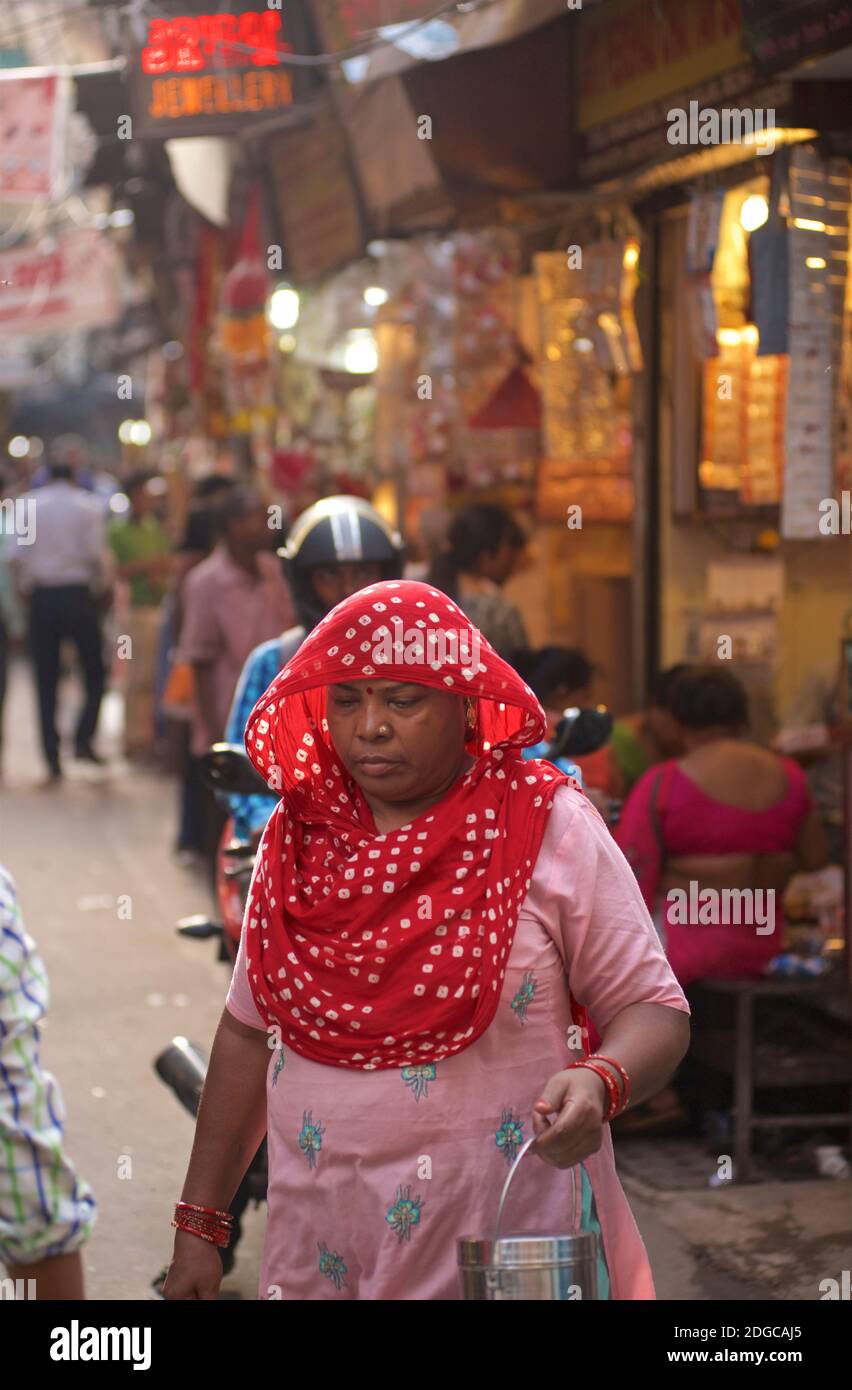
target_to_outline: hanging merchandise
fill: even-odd
[[[183,301],[186,339],[187,388],[194,406],[200,431],[211,438],[220,439],[226,436],[228,424],[223,396],[222,364],[215,349],[214,309],[223,275],[224,253],[224,235],[219,229],[194,218],[195,244],[193,264],[187,278],[192,280],[183,288],[183,276],[177,275],[178,302]],[[172,228],[172,241],[178,245],[186,234],[177,228]]]
[[[580,250],[540,253],[535,257],[542,339],[543,460],[539,472],[537,512],[542,519],[564,520],[568,506],[580,506],[584,520],[628,521],[633,513],[631,373],[642,367],[632,305],[639,254],[638,244],[633,238],[608,241]]]
[[[532,483],[540,446],[541,401],[539,395],[522,366],[518,364],[512,368],[483,406],[469,419],[463,435],[465,452],[474,486],[488,488],[502,481],[508,483]]]
[[[748,324],[739,329],[719,329],[717,356],[704,363],[703,427],[699,476],[708,510],[724,510],[739,506],[777,505],[780,500],[783,474],[787,363],[786,356],[759,357],[756,326]]]
[[[819,537],[820,503],[834,492],[836,380],[841,359],[843,311],[848,255],[850,179],[848,162],[840,159],[824,160],[812,146],[798,146],[792,151],[790,174],[790,288],[789,373],[786,430],[786,460],[781,530],[785,539]]]
[[[752,231],[749,240],[749,263],[752,291],[752,318],[759,331],[758,353],[763,356],[788,352],[789,281],[789,257],[790,237],[786,213],[789,203],[788,179],[791,147],[782,146],[772,158],[767,221]]]
[[[265,261],[260,250],[260,195],[256,185],[250,196],[241,234],[237,259],[225,276],[222,286],[217,324],[217,343],[223,360],[226,403],[229,415],[229,433],[250,434],[261,424],[275,418],[271,358],[271,332],[266,314],[269,279]]]
[[[757,353],[749,363],[744,428],[740,498],[744,505],[759,506],[776,505],[780,502],[783,484],[788,364],[787,355],[761,356],[759,343]]]
[[[715,357],[717,350],[717,331],[719,326],[711,277],[719,239],[720,226],[725,196],[724,190],[718,189],[697,194],[691,198],[689,206],[687,238],[687,261],[688,291],[691,309],[690,317],[695,351],[699,358]]]
[[[416,400],[411,400],[410,377],[400,383],[405,399],[397,402],[404,424],[413,468],[424,466],[434,492],[434,465],[441,464],[446,485],[455,490],[500,486],[510,473],[523,472],[524,456],[515,457],[515,449],[528,450],[528,438],[506,442],[503,456],[489,456],[479,433],[469,425],[504,386],[510,394],[533,388],[511,377],[520,357],[516,330],[518,315],[518,255],[515,235],[497,228],[474,232],[459,232],[447,238],[426,238],[409,246],[406,278],[393,305],[392,318],[412,326],[411,368],[417,387]]]

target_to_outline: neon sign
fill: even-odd
[[[221,14],[150,20],[146,45],[141,52],[141,71],[150,76],[193,74],[225,68],[277,67],[282,53],[292,52],[292,46],[279,36],[282,26],[281,15],[270,9],[261,12],[249,11],[239,14]]]

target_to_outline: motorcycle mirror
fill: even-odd
[[[604,706],[593,708],[572,708],[563,712],[563,717],[556,726],[554,738],[549,751],[551,757],[558,756],[569,758],[585,755],[596,751],[607,743],[612,733],[613,717]]]
[[[216,743],[202,758],[202,776],[205,783],[215,791],[239,795],[248,795],[260,793],[270,794],[270,788],[253,766],[240,744]]]

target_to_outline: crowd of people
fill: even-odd
[[[547,753],[566,710],[593,704],[597,672],[583,651],[552,644],[536,649],[503,586],[524,562],[525,531],[506,511],[483,503],[458,513],[422,582],[408,577],[401,536],[363,499],[325,497],[296,518],[283,538],[260,491],[219,475],[198,482],[178,529],[164,512],[166,482],[150,472],[125,479],[118,509],[83,483],[81,447],[65,440],[22,501],[36,505],[31,534],[0,536],[0,723],[11,639],[27,636],[48,788],[61,788],[66,762],[57,725],[58,689],[73,649],[85,691],[72,739],[75,758],[101,766],[96,728],[108,682],[123,690],[125,757],[146,763],[164,750],[178,780],[174,849],[186,863],[207,865],[232,833],[260,847],[232,983],[213,1051],[165,1297],[215,1297],[234,1190],[265,1131],[269,1138],[269,1219],[261,1285],[294,1297],[453,1297],[452,1235],[463,1212],[487,1224],[482,1166],[516,1156],[530,1094],[538,1154],[555,1169],[581,1167],[583,1223],[601,1237],[600,1285],[614,1297],[653,1297],[648,1262],[614,1169],[607,1126],[631,1101],[668,1115],[673,1103],[668,1081],[685,1052],[689,986],[707,976],[758,976],[779,948],[780,919],[770,936],[672,913],[674,890],[701,885],[782,891],[793,872],[825,864],[828,844],[802,767],[748,739],[748,700],[736,676],[716,667],[679,665],[659,673],[646,709],[616,717],[604,747],[577,756],[568,781]],[[79,1296],[78,1248],[91,1228],[93,1197],[71,1170],[49,1211],[30,1200],[26,1238],[0,1200],[0,1255],[12,1268],[57,1258],[68,1297]],[[423,659],[376,672],[354,638],[394,604],[414,625],[447,620],[481,636],[480,662],[461,680]],[[0,996],[35,1040],[43,1002],[22,984],[27,973],[42,978],[35,947],[20,925],[11,879],[0,877],[0,913],[15,985]],[[273,755],[285,778],[280,790],[216,800],[201,777],[203,755],[219,740],[243,745],[266,780]],[[530,1219],[546,1211],[557,1226],[563,1191],[557,1175],[520,1193]],[[411,1187],[416,1157],[425,1148],[455,1168],[422,1198]],[[570,1061],[525,1025],[530,1016],[554,1039],[579,1026]],[[61,1132],[39,1136],[20,1120],[16,1131],[43,1153],[61,1148]],[[425,889],[433,918],[429,932],[408,933]],[[303,987],[324,952],[323,1003]],[[470,941],[470,917],[493,923],[485,948]],[[377,1189],[389,1192],[383,1226],[372,1227]],[[294,975],[300,1006],[269,982]],[[406,854],[407,831],[423,816],[422,844]],[[377,1022],[343,1024],[340,1011],[357,1007]],[[459,1106],[467,1107],[469,1140],[457,1147]],[[276,921],[278,932],[252,932],[259,916]],[[270,1062],[268,1028],[278,1028],[279,1051]],[[0,1017],[3,1064],[12,1021]],[[437,1258],[423,1261],[419,1226]],[[524,745],[544,756],[521,761]],[[273,1090],[286,1063],[288,1085]]]

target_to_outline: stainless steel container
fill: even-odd
[[[493,1238],[461,1237],[456,1243],[463,1300],[484,1301],[558,1300],[565,1301],[598,1299],[597,1267],[598,1239],[595,1233],[522,1232],[500,1236],[500,1230],[504,1203],[519,1164],[534,1141],[534,1135],[522,1146],[508,1175],[501,1194]],[[576,1193],[576,1171],[571,1171]]]

